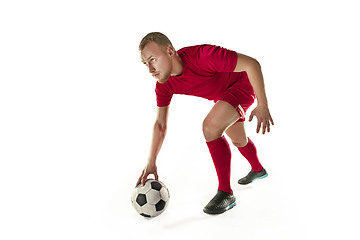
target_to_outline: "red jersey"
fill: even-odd
[[[179,76],[170,76],[168,80],[164,83],[157,82],[155,87],[158,107],[164,107],[170,104],[173,94],[182,94],[196,96],[211,100],[217,101],[225,90],[236,81],[243,81],[244,87],[244,91],[254,92],[245,72],[233,72],[237,63],[237,53],[233,51],[217,46],[209,45],[198,45],[196,46],[186,47],[179,50],[177,52],[181,59],[183,64],[183,73]]]

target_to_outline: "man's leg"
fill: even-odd
[[[214,198],[209,203],[204,209],[204,212],[211,214],[217,214],[222,213],[235,206],[235,198],[232,193],[230,182],[231,154],[228,142],[226,140],[223,134],[226,129],[239,119],[240,115],[232,105],[224,101],[218,101],[214,106],[205,119],[203,123],[203,132],[211,155],[215,166],[219,182],[218,192]]]
[[[245,125],[244,122],[236,122],[232,125],[227,129],[226,128],[226,133],[231,140],[234,145],[238,148],[240,148],[246,146],[248,142],[248,140],[245,129]]]
[[[264,169],[259,161],[257,154],[257,150],[254,143],[246,135],[244,124],[244,122],[237,122],[231,126],[226,130],[226,134],[229,136],[233,143],[239,150],[242,155],[247,159],[250,164],[252,169],[249,174],[245,177],[239,180],[239,184],[248,184],[254,180],[263,178],[267,176],[266,170]]]

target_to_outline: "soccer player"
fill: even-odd
[[[257,128],[257,134],[261,129],[263,134],[270,131],[270,124],[274,124],[269,111],[260,64],[253,58],[215,45],[201,45],[186,47],[176,51],[171,42],[163,33],[153,32],[146,35],[140,43],[139,48],[142,61],[147,67],[150,73],[156,80],[157,115],[153,130],[152,142],[148,161],[136,185],[144,184],[151,173],[158,179],[156,160],[166,134],[168,111],[173,94],[185,94],[214,100],[215,104],[203,121],[203,133],[217,173],[219,183],[217,193],[203,209],[206,214],[221,214],[237,204],[230,185],[231,152],[227,140],[223,135],[224,131],[232,142],[251,165],[251,170],[248,175],[238,181],[239,184],[248,184],[257,179],[265,178],[268,174],[259,161],[254,143],[246,136],[244,124],[246,111],[253,103],[256,96],[257,100],[257,106],[251,113],[249,118],[250,122],[255,115],[258,119]]]

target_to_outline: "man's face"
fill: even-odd
[[[153,77],[156,78],[159,83],[164,83],[167,81],[171,74],[172,66],[171,58],[167,48],[162,46],[160,46],[156,43],[155,42],[151,42],[147,44],[141,52],[141,57],[142,61],[148,68]]]

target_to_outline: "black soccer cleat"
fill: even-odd
[[[232,208],[236,205],[236,199],[234,195],[229,193],[225,192],[219,190],[217,193],[209,203],[204,207],[203,211],[208,214],[219,214],[223,213],[228,210]]]
[[[260,172],[256,172],[251,170],[247,176],[238,180],[238,183],[242,185],[245,185],[250,183],[254,181],[255,180],[264,178],[268,176],[268,175],[265,169],[263,167],[262,170]]]

